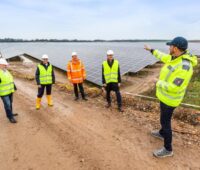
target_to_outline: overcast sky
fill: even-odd
[[[183,36],[189,39],[200,39],[200,0],[128,0],[0,0],[0,38],[6,38],[4,37],[31,39],[40,38],[75,39],[153,39],[170,39],[176,36]]]

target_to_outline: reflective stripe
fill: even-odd
[[[71,70],[69,71],[74,72],[78,72],[82,71],[82,69],[73,69],[73,65],[71,61],[70,65],[71,63]],[[82,67],[82,62],[80,62],[80,68]]]
[[[168,87],[166,85],[164,86],[166,91],[168,91]]]
[[[165,89],[168,93],[169,91],[166,85],[161,83],[159,84],[159,88]],[[175,94],[185,93],[186,90],[185,89],[181,91],[177,91],[176,93],[172,92]],[[164,86],[164,87],[163,88],[163,86]]]
[[[175,70],[170,64],[167,68],[171,71],[173,72]]]
[[[111,78],[108,80],[117,80],[117,78]]]
[[[73,66],[71,61],[71,72],[73,70]]]
[[[83,80],[83,78],[72,78],[72,80]]]
[[[159,51],[157,51],[157,53],[156,57],[160,59],[161,61],[162,59],[162,57],[166,54]]]
[[[162,62],[162,59],[165,54],[163,53],[159,53],[158,56],[158,57]]]
[[[14,83],[15,82],[11,82],[7,84],[0,85],[0,87],[3,87],[8,86]]]
[[[5,90],[0,90],[0,93],[4,92],[11,91],[14,89],[12,88]]]
[[[39,76],[40,84],[44,84],[42,85],[48,84],[52,84],[53,82],[52,72],[53,70],[52,65],[50,64],[47,69],[42,65],[40,63],[38,66],[40,74]]]
[[[190,66],[190,61],[186,59],[183,59],[182,63],[184,64],[182,65],[186,65]]]
[[[158,90],[159,88],[159,90],[162,94],[163,95],[168,98],[173,99],[171,100],[175,99],[174,100],[178,99],[182,99],[184,96],[185,95],[179,96],[174,97],[168,94],[163,91],[162,84],[160,84]],[[174,93],[176,94],[180,94],[180,92],[178,93]]]
[[[162,94],[163,95],[166,97],[171,99],[172,100],[181,99],[185,96],[177,96],[175,97],[171,96],[164,92],[163,91],[161,88],[158,88],[158,89]]]
[[[40,76],[40,78],[47,77],[52,77],[52,75],[43,75],[45,76]]]
[[[170,70],[165,79],[165,81],[169,81],[168,80],[171,75],[173,71],[174,72],[176,69],[177,68],[182,65],[184,68],[184,66],[188,66],[190,70],[190,61],[189,61],[185,59],[184,60],[183,58],[182,63],[178,64],[173,67],[169,65],[168,68]]]
[[[68,79],[73,83],[79,83],[83,82],[83,81],[86,77],[86,72],[85,74],[84,66],[82,62],[83,61],[78,60],[78,62],[76,63],[72,62],[74,61],[69,61],[68,65],[67,66],[68,71],[67,69],[67,71]]]
[[[47,82],[53,80],[51,79],[46,79],[44,80],[39,81],[41,82]]]
[[[76,70],[72,70],[70,71],[74,73],[75,72],[79,72],[83,69],[80,69]]]
[[[7,70],[5,71],[0,70],[0,77],[1,81],[0,86],[0,96],[3,96],[8,95],[14,92],[15,91],[14,88],[14,84],[12,75]]]
[[[186,87],[187,87],[193,73],[193,66],[195,65],[194,61],[189,59],[189,56],[181,56],[177,58],[174,60],[170,60],[170,57],[166,55],[165,57],[164,55],[162,60],[166,60],[163,62],[167,63],[162,69],[160,73],[160,80],[156,83],[157,88],[156,95],[159,99],[159,100],[163,102],[169,106],[177,107],[180,104],[184,97],[186,91]],[[155,51],[154,53],[155,57],[157,55]]]
[[[118,75],[118,73],[111,73],[107,74],[103,74],[106,76],[114,75]]]
[[[165,79],[166,83],[167,82],[172,73],[177,69],[175,68],[177,68],[181,65],[183,64],[181,63],[179,64],[178,64],[173,67],[169,65],[168,68],[170,70]]]
[[[118,78],[117,77],[113,77],[109,76],[104,78],[107,80],[113,79],[118,80]]]
[[[119,65],[117,60],[114,60],[112,67],[111,67],[108,65],[108,61],[104,61],[103,63],[104,73],[103,73],[105,80],[106,83],[115,82],[117,83],[118,81],[118,69]]]
[[[165,81],[168,82],[168,80],[171,75],[178,67],[182,65],[182,66],[187,65],[185,66],[190,66],[190,62],[188,60],[184,60],[183,58],[182,63],[178,64],[173,67],[170,65],[167,67],[169,70],[168,74],[166,76]],[[167,92],[168,90],[167,86],[166,85],[165,88]]]
[[[189,71],[190,69],[190,61],[189,60],[183,59],[182,63],[183,63],[182,69]]]

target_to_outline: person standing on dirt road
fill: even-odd
[[[154,49],[147,45],[146,44],[144,48],[149,51],[158,59],[164,63],[164,65],[161,70],[159,79],[156,84],[156,95],[160,101],[160,116],[161,130],[155,130],[151,132],[152,136],[164,140],[164,147],[160,149],[153,152],[153,155],[157,157],[162,157],[173,156],[172,143],[172,137],[171,120],[174,109],[179,106],[183,99],[187,87],[193,74],[193,67],[197,65],[197,57],[191,54],[187,50],[188,46],[188,42],[185,38],[181,37],[176,37],[171,41],[166,44],[170,46],[169,48],[170,54],[166,54]]]
[[[86,78],[86,74],[85,67],[83,63],[78,57],[77,53],[76,52],[72,52],[72,60],[69,61],[67,65],[67,76],[70,82],[73,84],[75,96],[75,101],[78,101],[79,97],[79,96],[78,87],[79,89],[83,100],[87,101],[88,100],[85,96],[84,88],[83,87],[83,83]]]
[[[111,107],[111,97],[110,95],[111,91],[114,91],[116,95],[118,106],[118,110],[121,112],[123,112],[122,107],[122,100],[120,90],[121,83],[121,79],[120,68],[118,60],[117,60],[113,58],[114,54],[115,53],[111,50],[108,50],[107,53],[107,60],[103,62],[102,67],[102,79],[103,89],[104,87],[106,91],[106,95],[107,103],[106,107],[109,108]]]
[[[38,87],[38,93],[36,101],[36,108],[37,110],[40,109],[41,105],[41,100],[44,93],[45,87],[46,89],[46,94],[48,105],[49,106],[53,106],[52,97],[51,92],[52,94],[52,84],[55,84],[55,76],[54,72],[53,67],[49,62],[48,59],[48,55],[44,54],[42,57],[42,61],[37,67],[37,69],[35,75],[36,80]]]
[[[11,123],[17,123],[17,122],[14,117],[15,116],[19,115],[18,114],[14,114],[13,111],[12,102],[13,104],[13,93],[15,92],[16,88],[15,84],[14,83],[13,77],[9,71],[7,69],[8,64],[6,60],[4,58],[0,58],[0,96],[3,102],[7,117]]]

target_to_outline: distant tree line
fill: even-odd
[[[73,40],[65,39],[36,39],[30,40],[22,39],[6,38],[0,38],[0,42],[8,42],[6,43],[13,42],[165,42],[170,40],[160,39],[161,40],[157,39],[129,39],[113,40],[104,40],[100,39],[90,40],[85,40],[71,39]],[[190,40],[190,42],[200,42],[200,40]]]
[[[133,40],[131,39],[123,40],[125,39],[119,40],[104,40],[100,39],[90,40],[85,40],[71,39],[73,40],[65,39],[35,39],[31,40],[21,39],[7,38],[3,38],[5,39],[0,39],[0,42],[147,42],[149,41],[153,42],[151,41],[159,42],[168,41],[166,40],[141,40],[137,39]]]

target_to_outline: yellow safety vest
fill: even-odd
[[[40,84],[43,85],[52,84],[53,83],[52,72],[53,69],[51,64],[49,65],[47,69],[42,65],[40,63],[38,66],[40,74],[39,76]]]
[[[15,91],[14,88],[14,84],[13,77],[7,69],[6,71],[0,70],[0,77],[1,81],[0,86],[0,96],[5,96],[10,94],[14,92]]]
[[[105,62],[104,60],[103,64],[104,72],[103,72],[105,79],[106,84],[111,83],[117,83],[118,81],[118,76],[119,62],[116,60],[114,60],[114,62],[111,68],[106,60]]]
[[[156,84],[156,95],[160,101],[164,103],[169,106],[175,107],[179,106],[183,99],[188,85],[193,74],[193,67],[197,65],[197,57],[192,55],[188,52],[180,56],[173,60],[172,61],[172,56],[168,54],[165,54],[157,50],[154,50],[153,55],[158,59],[165,63],[165,64],[161,70],[159,80]]]

